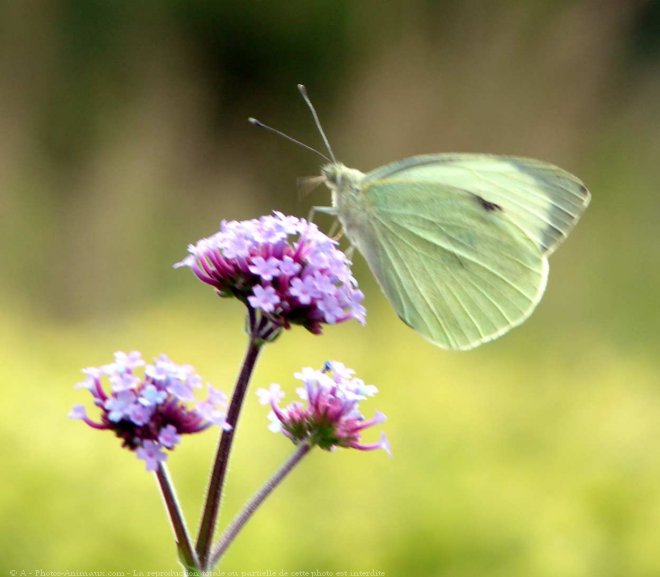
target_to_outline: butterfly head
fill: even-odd
[[[359,189],[358,185],[364,176],[364,174],[358,170],[349,168],[341,163],[329,163],[321,167],[321,174],[326,184],[333,192],[342,193],[351,192],[356,193]]]

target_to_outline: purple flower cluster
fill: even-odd
[[[294,376],[302,382],[304,386],[297,389],[298,396],[307,403],[294,402],[283,408],[279,406],[279,402],[284,396],[279,385],[273,384],[267,389],[256,390],[261,404],[270,404],[272,410],[269,416],[271,423],[269,427],[273,432],[281,432],[295,443],[306,442],[326,450],[333,450],[336,446],[362,450],[384,449],[391,456],[390,446],[384,431],[378,443],[366,444],[361,443],[361,432],[365,429],[385,421],[386,417],[377,411],[372,419],[366,420],[359,411],[359,402],[374,395],[377,391],[375,386],[366,384],[360,379],[356,378],[353,370],[336,361],[326,363],[321,371],[305,368]]]
[[[128,353],[116,352],[114,363],[82,370],[87,377],[78,387],[87,389],[93,395],[94,405],[101,410],[100,422],[95,421],[88,417],[83,405],[76,405],[68,416],[82,420],[92,428],[112,430],[123,442],[123,446],[136,452],[137,457],[145,461],[147,470],[157,470],[159,462],[167,459],[164,449],[172,450],[180,441],[180,435],[200,432],[214,424],[226,429],[230,429],[225,420],[226,395],[208,385],[208,398],[201,402],[195,400],[194,389],[201,388],[201,379],[194,371],[192,366],[175,364],[165,355],[156,358],[153,364],[145,365],[143,377],[137,376],[135,370],[145,364],[138,351]],[[104,377],[110,382],[110,392],[105,390],[101,382]]]
[[[250,307],[263,313],[278,327],[288,328],[292,324],[299,324],[316,334],[320,333],[322,323],[335,324],[353,318],[364,324],[366,312],[361,303],[364,297],[351,273],[350,262],[344,253],[337,249],[337,243],[321,232],[316,225],[305,220],[276,212],[272,215],[245,221],[222,221],[219,232],[190,246],[188,256],[175,266],[187,266],[204,282],[214,287],[220,296],[238,298]]]

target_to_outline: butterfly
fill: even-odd
[[[590,192],[577,177],[549,163],[521,157],[480,154],[434,154],[415,156],[391,163],[366,173],[348,167],[337,161],[304,86],[298,85],[299,90],[309,108],[328,151],[330,157],[252,118],[250,122],[279,134],[322,156],[327,162],[321,169],[322,179],[332,193],[332,206],[313,209],[337,217],[349,241],[364,257],[385,295],[400,318],[421,335],[439,347],[454,350],[468,350],[499,337],[526,320],[537,306],[545,290],[549,271],[548,258],[568,235],[590,202]]]

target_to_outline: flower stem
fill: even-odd
[[[311,446],[306,443],[301,443],[293,454],[284,464],[263,486],[244,507],[222,534],[211,555],[207,568],[212,568],[217,563],[239,533],[249,519],[263,502],[310,450]]]
[[[199,567],[199,563],[184,521],[183,514],[179,505],[167,468],[163,463],[159,463],[156,475],[172,526],[174,533],[180,558],[186,569],[186,574],[194,573]]]
[[[226,475],[231,448],[235,437],[237,424],[246,391],[260,351],[264,341],[259,336],[254,317],[251,313],[249,327],[249,343],[237,381],[227,415],[226,422],[232,429],[223,431],[218,447],[210,479],[201,523],[198,535],[196,549],[202,568],[206,568],[219,511],[223,487]]]

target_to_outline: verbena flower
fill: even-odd
[[[115,362],[96,368],[83,369],[88,378],[76,387],[88,389],[94,400],[94,404],[100,411],[100,420],[96,421],[89,417],[83,405],[76,405],[68,416],[82,420],[92,428],[112,431],[123,440],[123,446],[136,452],[137,457],[145,461],[147,470],[156,470],[159,462],[167,460],[165,449],[172,450],[180,441],[181,435],[199,432],[214,424],[226,429],[230,428],[225,421],[226,398],[224,394],[208,385],[208,395],[206,400],[200,402],[195,400],[194,389],[201,388],[201,379],[190,365],[177,365],[164,355],[155,359],[153,364],[146,365],[142,376],[137,375],[135,370],[145,365],[138,351],[129,353],[115,352]],[[108,380],[110,388],[104,387],[103,380]]]
[[[253,309],[262,312],[276,327],[289,328],[291,324],[299,324],[316,334],[320,333],[323,324],[336,324],[353,318],[364,324],[366,311],[361,302],[364,297],[352,275],[348,258],[337,247],[337,243],[321,232],[316,225],[305,220],[275,212],[271,215],[247,221],[221,221],[220,231],[189,246],[189,255],[174,267],[188,266],[200,280],[214,287],[220,296],[237,298]]]
[[[285,395],[278,384],[273,384],[267,389],[262,388],[256,391],[262,405],[269,404],[272,410],[269,416],[271,423],[269,427],[273,432],[281,432],[295,443],[306,442],[326,450],[333,450],[336,446],[364,450],[384,449],[390,455],[390,446],[385,433],[381,433],[380,441],[370,444],[364,444],[361,439],[362,431],[386,420],[385,416],[377,411],[374,417],[368,420],[363,417],[359,409],[359,402],[377,393],[377,388],[372,385],[366,385],[361,379],[356,378],[353,370],[336,361],[327,362],[321,371],[305,368],[294,376],[302,382],[304,386],[297,389],[297,393],[304,403],[294,402],[283,408],[278,404]]]

